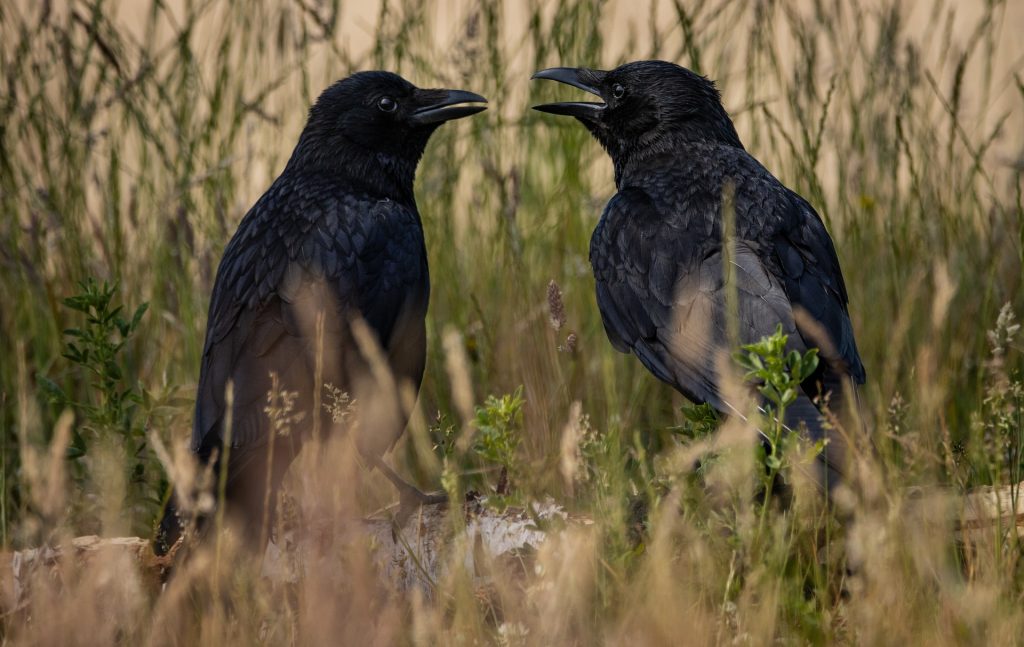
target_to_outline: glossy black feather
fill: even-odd
[[[749,343],[771,333],[780,322],[799,347],[823,346],[823,356],[838,370],[846,370],[859,383],[864,382],[864,369],[855,345],[847,308],[848,299],[832,242],[813,208],[786,188],[744,150],[713,143],[692,143],[681,146],[677,154],[664,154],[622,171],[618,192],[608,204],[592,238],[590,256],[596,280],[598,301],[608,336],[618,350],[634,352],[657,375],[694,400],[712,402],[725,411],[717,396],[715,355],[726,347],[725,298],[722,261],[723,247],[722,196],[727,183],[733,188],[734,202],[740,342]],[[813,329],[796,325],[793,308],[802,308],[827,332],[828,340],[815,339]]]
[[[282,388],[300,394],[297,407],[309,415],[318,350],[316,316],[323,312],[325,353],[338,356],[336,362],[325,356],[323,381],[349,392],[353,387],[351,373],[367,370],[362,358],[341,360],[344,355],[359,356],[347,324],[354,316],[364,319],[385,350],[394,343],[397,331],[418,341],[392,368],[397,377],[419,388],[425,357],[424,319],[429,297],[429,281],[421,223],[415,205],[348,188],[345,181],[327,174],[285,172],[247,214],[225,251],[212,295],[191,446],[203,459],[224,441],[226,412],[225,389],[228,379],[234,383],[231,446],[242,451],[266,441],[271,423],[262,406],[271,387],[270,371],[277,373]],[[378,456],[398,438],[402,427],[374,430],[375,435],[359,442]]]
[[[267,484],[275,491],[294,457],[315,428],[327,435],[346,431],[319,402],[328,402],[328,391],[343,392],[358,403],[355,444],[366,459],[377,460],[401,435],[408,420],[398,390],[419,388],[424,370],[426,345],[425,321],[430,287],[422,226],[412,190],[416,167],[431,134],[444,121],[472,114],[484,108],[457,104],[484,101],[479,95],[456,90],[422,90],[390,72],[363,72],[332,85],[314,104],[297,146],[283,172],[245,215],[223,254],[213,287],[197,394],[191,449],[204,463],[228,453],[226,507],[246,528],[246,537],[255,543],[267,518]],[[370,359],[375,354],[356,341],[355,321],[365,324],[383,355],[393,381],[382,382]],[[294,398],[284,429],[267,411],[270,395],[288,393]],[[160,542],[165,549],[178,535],[172,509],[161,524]],[[272,463],[268,444],[274,442]]]
[[[864,383],[866,373],[857,348],[848,311],[848,296],[834,246],[818,214],[803,198],[787,188],[745,150],[712,82],[676,65],[657,60],[626,64],[612,71],[559,68],[538,73],[537,77],[563,81],[599,95],[605,104],[548,104],[538,109],[577,117],[609,152],[614,164],[617,191],[604,210],[591,240],[590,257],[596,282],[597,300],[606,332],[616,350],[634,354],[656,376],[696,402],[708,402],[724,414],[736,413],[723,396],[719,370],[731,356],[725,272],[735,277],[738,314],[736,325],[740,343],[754,343],[781,325],[794,351],[820,347],[823,362],[787,415],[788,425],[805,424],[814,439],[828,435],[813,400],[829,392],[833,408],[841,401],[844,383]],[[835,437],[824,458],[834,474],[842,461],[842,444]],[[735,240],[724,241],[725,217],[733,218]]]

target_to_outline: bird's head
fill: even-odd
[[[351,169],[365,163],[374,166],[366,170],[370,173],[379,172],[375,165],[382,164],[407,176],[410,185],[418,162],[431,135],[444,122],[476,114],[486,109],[484,97],[468,91],[444,89],[421,89],[393,72],[367,71],[354,74],[333,84],[324,91],[310,109],[308,119],[292,161],[307,166],[333,167]]]
[[[586,126],[617,163],[633,157],[661,152],[686,141],[716,142],[742,148],[733,124],[721,103],[719,92],[712,81],[676,64],[663,61],[652,60],[628,63],[609,71],[580,68],[550,68],[535,73],[532,78],[556,80],[599,96],[600,102],[565,102],[536,105],[534,109],[548,113],[575,117]]]

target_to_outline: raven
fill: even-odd
[[[328,393],[354,395],[360,420],[354,440],[360,454],[396,484],[403,497],[429,498],[402,480],[380,460],[404,431],[408,416],[396,388],[382,388],[378,364],[385,364],[395,383],[419,388],[424,370],[429,280],[423,230],[413,191],[415,171],[431,135],[444,122],[482,112],[486,98],[462,90],[420,89],[393,72],[359,72],[328,87],[309,110],[308,121],[283,172],[248,212],[224,251],[212,292],[194,416],[191,450],[203,464],[227,456],[224,510],[244,528],[243,538],[264,541],[271,497],[303,443],[318,429],[327,434],[341,430],[325,404]],[[157,549],[165,551],[180,537],[181,523],[170,503],[158,530]],[[359,329],[371,333],[373,345],[359,337]],[[380,351],[375,365],[371,345]],[[268,416],[276,401],[278,412]]]
[[[803,423],[814,440],[829,438],[817,478],[830,488],[841,474],[845,454],[841,438],[828,430],[815,403],[828,396],[831,410],[842,411],[844,395],[865,381],[865,370],[857,349],[848,310],[848,296],[833,243],[815,209],[802,197],[786,187],[745,150],[712,81],[674,63],[641,60],[607,71],[578,68],[552,68],[535,73],[532,78],[556,80],[599,96],[601,102],[563,102],[534,106],[535,110],[577,118],[601,144],[612,158],[617,192],[609,201],[591,238],[590,258],[596,282],[597,299],[606,333],[616,350],[635,354],[649,371],[696,403],[708,403],[723,414],[739,413],[724,397],[718,360],[729,348],[729,291],[734,289],[739,342],[752,344],[782,325],[792,351],[818,347],[823,360],[786,413],[784,424],[795,430]],[[728,241],[722,213],[728,194],[735,227]],[[728,259],[733,288],[729,287],[725,265]]]

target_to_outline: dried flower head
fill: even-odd
[[[547,290],[547,299],[549,314],[549,320],[552,327],[557,333],[566,323],[566,318],[561,289],[555,281],[551,280],[548,285]]]

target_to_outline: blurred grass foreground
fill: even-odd
[[[178,570],[161,595],[130,559],[68,563],[33,581],[24,606],[3,609],[2,639],[9,644],[696,644],[715,643],[1014,644],[1024,637],[1024,544],[1014,523],[958,533],[957,506],[910,514],[916,491],[957,492],[1024,481],[1024,382],[1021,377],[1024,127],[1024,5],[1010,1],[474,0],[249,0],[4,0],[0,8],[0,538],[5,551],[60,543],[82,534],[149,536],[172,482],[203,483],[184,451],[215,264],[239,220],[284,165],[315,96],[328,84],[358,69],[391,69],[422,86],[466,87],[492,100],[485,115],[443,128],[431,142],[416,182],[433,277],[427,373],[414,422],[395,452],[400,468],[426,486],[489,493],[487,505],[518,510],[547,497],[594,522],[586,527],[541,524],[549,538],[537,552],[467,569],[464,546],[452,546],[446,566],[426,590],[400,595],[374,574],[365,541],[324,553],[332,565],[287,585],[266,580],[223,539]],[[605,67],[652,56],[672,60],[716,79],[747,149],[819,209],[835,240],[851,295],[851,314],[869,375],[861,406],[876,449],[860,451],[849,494],[832,511],[800,486],[787,506],[755,498],[750,428],[694,408],[605,341],[586,256],[589,236],[613,187],[609,160],[580,126],[545,119],[527,107],[560,91],[528,80],[531,71],[559,64]],[[393,492],[374,474],[345,489],[343,481],[316,485],[321,500],[367,512],[389,503]],[[296,493],[315,487],[296,476]]]

